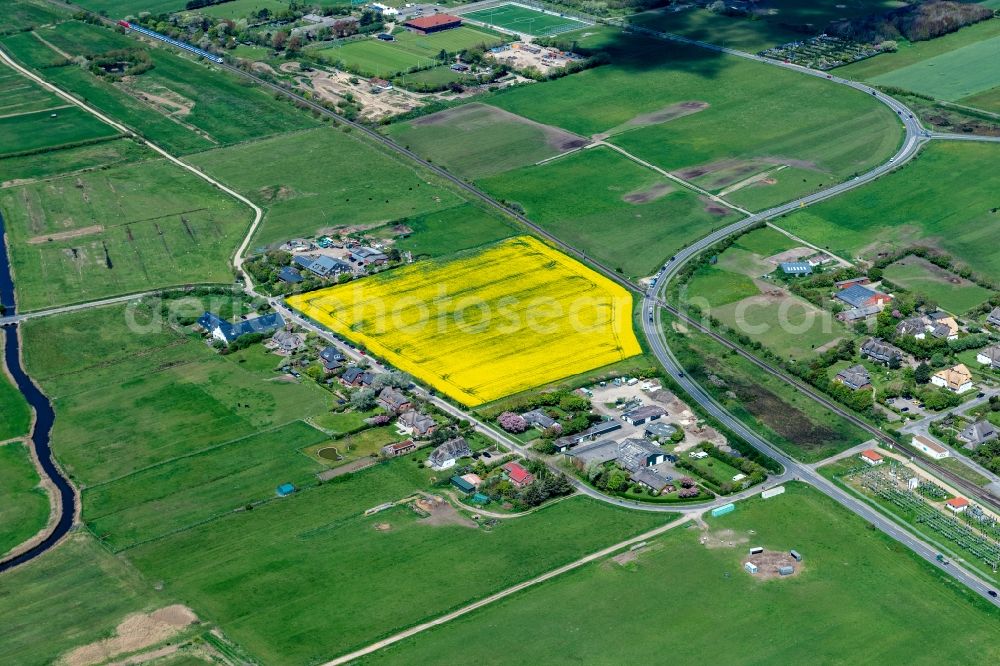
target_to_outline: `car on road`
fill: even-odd
[[[989,596],[994,597],[992,598],[997,598],[998,595],[996,591],[992,590],[988,590],[987,592]]]
[[[978,398],[982,398],[985,397],[985,393],[983,392],[978,392],[976,397]]]

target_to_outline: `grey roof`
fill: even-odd
[[[837,379],[853,390],[857,390],[870,384],[870,377],[868,372],[864,366],[858,364],[837,372]]]
[[[661,491],[670,484],[670,480],[653,469],[647,467],[643,467],[633,472],[630,476],[631,480],[635,482],[641,483],[657,491]]]
[[[990,313],[987,318],[987,322],[995,325],[1000,326],[1000,306],[993,309]]]
[[[856,284],[837,292],[834,297],[847,303],[853,307],[862,307],[871,297],[875,296],[877,292],[861,285]]]
[[[213,333],[218,329],[227,344],[246,334],[257,333],[265,334],[273,332],[284,325],[284,321],[280,313],[273,313],[245,320],[233,325],[212,313],[206,311],[198,321],[200,326]]]
[[[295,350],[301,347],[304,341],[304,336],[284,330],[279,330],[274,333],[271,339],[278,347],[284,350]]]
[[[994,425],[988,421],[983,420],[972,424],[961,431],[959,438],[975,446],[998,438],[998,433]]]
[[[535,409],[521,414],[521,417],[529,424],[540,428],[545,429],[558,425],[558,422],[539,409]]]
[[[932,321],[938,321],[949,317],[950,315],[947,313],[939,310],[929,314],[926,316]]]
[[[937,324],[932,327],[930,332],[933,337],[938,338],[947,338],[951,333],[951,328],[944,324]]]
[[[802,274],[812,274],[812,265],[807,262],[783,262],[779,264],[782,271],[786,274],[791,274],[795,275]]]
[[[857,307],[842,312],[839,316],[842,320],[849,321],[855,321],[867,318],[880,312],[881,308],[876,305],[871,305],[873,306]]]
[[[464,438],[459,437],[447,441],[436,448],[430,455],[428,459],[431,464],[435,466],[440,466],[445,462],[452,459],[456,460],[463,457],[468,457],[472,455],[471,449]]]
[[[620,423],[612,420],[596,424],[585,430],[572,436],[578,442],[588,438],[594,438],[599,435],[603,435],[622,428]]]
[[[895,331],[897,335],[906,335],[913,336],[926,331],[926,324],[924,318],[920,317],[912,317],[903,320],[897,324]]]
[[[342,380],[350,384],[353,384],[359,380],[362,384],[370,384],[373,378],[372,374],[356,367],[350,367],[341,376]]]
[[[861,353],[874,359],[883,362],[887,362],[893,357],[902,358],[903,352],[894,346],[879,339],[871,338],[861,346]]]
[[[580,446],[573,450],[571,455],[579,460],[585,465],[592,463],[602,463],[614,460],[618,457],[618,443],[612,440],[604,440]]]
[[[400,415],[399,420],[405,427],[413,429],[415,434],[426,434],[435,425],[435,421],[430,417],[415,410],[410,410]]]
[[[354,270],[347,263],[332,257],[324,256],[320,256],[311,262],[307,269],[319,276],[326,277],[330,275]]]
[[[340,366],[345,360],[345,356],[334,347],[328,346],[320,351],[319,356],[323,363],[328,369],[340,367]]]
[[[644,405],[646,406],[639,407],[623,414],[623,418],[626,417],[631,420],[647,420],[661,417],[667,413],[663,408],[655,405]]]
[[[384,405],[393,410],[397,410],[410,402],[409,398],[394,388],[385,386],[379,394],[378,398]]]
[[[996,345],[977,351],[977,356],[982,355],[990,359],[991,365],[995,367],[1000,366],[1000,345]]]
[[[648,424],[645,429],[645,433],[647,436],[658,437],[669,437],[675,433],[678,428],[672,424],[659,422]]]
[[[658,455],[664,455],[664,451],[651,441],[644,439],[639,439],[629,438],[619,444],[618,459],[619,464],[626,469],[633,472],[643,467],[647,467],[649,458]]]
[[[370,263],[380,261],[384,261],[388,259],[387,255],[373,248],[361,247],[355,249],[350,252],[351,259],[357,262]]]

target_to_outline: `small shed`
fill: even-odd
[[[295,486],[290,483],[285,483],[277,486],[276,492],[279,497],[285,497],[295,492]]]
[[[476,488],[474,485],[460,476],[456,475],[450,479],[451,484],[463,493],[468,494],[475,492]]]
[[[753,547],[749,550],[749,554],[752,555],[762,554],[765,548],[761,547]]]
[[[790,575],[794,573],[794,567],[790,566],[791,565],[787,565],[779,568],[778,572],[780,576],[785,576]]]
[[[795,549],[789,551],[790,556],[796,561],[800,562],[802,561],[802,557],[800,553],[799,554]]]
[[[481,504],[483,505],[489,503],[489,497],[482,493],[476,493],[472,498],[472,502],[477,504]]]
[[[758,574],[758,566],[752,562],[747,561],[744,565],[746,571],[751,574]]]

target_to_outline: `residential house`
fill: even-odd
[[[380,392],[377,399],[378,404],[389,412],[398,413],[412,409],[412,404],[409,398],[399,391],[392,387],[385,387]]]
[[[946,507],[952,512],[957,514],[966,511],[970,503],[967,499],[960,497],[950,498],[946,503]]]
[[[920,316],[907,318],[898,323],[895,330],[896,335],[901,337],[906,336],[921,340],[925,338],[928,324],[928,320]]]
[[[296,284],[302,282],[303,278],[300,272],[291,266],[285,266],[278,272],[278,279],[283,282],[291,284]]]
[[[949,451],[941,445],[922,435],[914,435],[911,441],[913,446],[936,461],[949,457]]]
[[[634,472],[641,468],[648,467],[665,462],[665,452],[650,440],[629,438],[619,444],[617,462],[626,470]]]
[[[411,410],[404,412],[398,418],[397,422],[401,429],[405,431],[409,434],[416,437],[422,437],[430,435],[437,427],[436,422],[429,416],[411,409]]]
[[[644,436],[647,438],[657,440],[667,440],[671,438],[678,429],[675,425],[667,423],[651,423],[645,427]]]
[[[388,257],[381,252],[372,248],[360,247],[350,251],[350,260],[364,267],[372,265],[380,265],[384,264],[388,261]]]
[[[530,472],[517,462],[512,461],[503,465],[502,468],[507,474],[509,480],[516,488],[524,488],[534,482],[535,478]]]
[[[940,371],[934,374],[931,378],[931,383],[937,386],[945,388],[955,393],[963,393],[973,389],[972,374],[964,364],[957,365]]]
[[[640,484],[658,493],[663,491],[666,488],[671,485],[671,480],[654,469],[647,467],[643,467],[630,474],[630,480]]]
[[[971,424],[962,430],[957,436],[958,439],[966,443],[964,448],[974,450],[984,443],[998,439],[998,432],[995,426],[988,421],[982,420]]]
[[[984,365],[990,365],[991,369],[997,370],[1000,369],[1000,345],[995,345],[979,351],[977,354],[977,362]]]
[[[1000,306],[993,309],[987,317],[986,322],[988,324],[1000,328]]]
[[[383,456],[389,458],[404,455],[417,449],[417,445],[411,440],[404,440],[406,441],[393,443],[382,447],[381,452]]]
[[[357,388],[370,386],[374,378],[373,374],[362,369],[353,366],[346,369],[340,377],[340,381],[344,386]]]
[[[225,321],[213,313],[205,312],[199,319],[197,324],[206,331],[215,339],[220,341],[227,345],[244,335],[251,334],[269,334],[284,326],[285,322],[280,313],[274,313],[244,320],[236,324]]]
[[[328,346],[321,350],[319,354],[319,358],[324,368],[328,373],[336,370],[343,366],[345,358],[336,348]]]
[[[835,380],[853,390],[869,390],[872,388],[868,371],[864,366],[858,364],[845,369],[837,373]]]
[[[347,263],[338,259],[324,255],[318,257],[310,263],[306,269],[320,277],[327,278],[335,276],[342,273],[353,273],[353,268]]]
[[[811,275],[813,271],[813,267],[809,262],[801,261],[794,262],[782,262],[778,265],[785,275],[800,276]]]
[[[540,430],[544,430],[555,427],[559,427],[558,422],[540,409],[536,409],[520,414],[528,425],[538,428]]]
[[[901,362],[903,357],[903,352],[898,348],[877,338],[870,338],[861,346],[860,351],[861,355],[879,363],[888,364],[892,363],[894,359]]]
[[[853,308],[860,308],[872,306],[877,306],[881,307],[892,301],[892,296],[872,290],[865,286],[855,284],[836,292],[834,296],[838,299],[849,305]]]
[[[650,421],[655,421],[668,413],[663,408],[655,405],[647,405],[632,410],[625,413],[621,416],[622,420],[634,426],[638,426]]]
[[[306,336],[300,333],[296,333],[283,329],[275,332],[265,346],[270,349],[280,354],[287,355],[291,354],[301,349],[305,345]]]
[[[932,314],[931,321],[927,326],[927,331],[936,339],[958,340],[959,325],[953,317],[947,316],[934,318]]]
[[[468,444],[464,438],[458,437],[449,440],[437,447],[430,455],[428,459],[428,463],[432,469],[439,471],[453,467],[460,458],[467,457],[471,457],[472,453]]]
[[[869,465],[874,466],[882,464],[884,461],[883,456],[871,449],[867,449],[860,454],[860,459]]]

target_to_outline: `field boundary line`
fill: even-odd
[[[602,140],[590,144],[587,148],[602,146],[610,148],[636,163],[654,171],[690,190],[694,191],[709,198],[713,201],[747,216],[752,216],[751,212],[728,202],[728,201],[676,176],[665,170],[632,154],[620,147]]]
[[[435,627],[440,626],[460,617],[513,595],[523,590],[554,578],[606,557],[622,549],[658,536],[693,519],[692,515],[685,515],[666,524],[637,536],[615,544],[545,573],[498,592],[439,617],[415,626],[350,653],[324,663],[322,666],[339,666],[353,661]]]
[[[0,115],[0,119],[4,119],[28,115],[30,115],[55,111],[72,107],[72,105],[64,104],[63,105],[30,111],[24,111]]]

